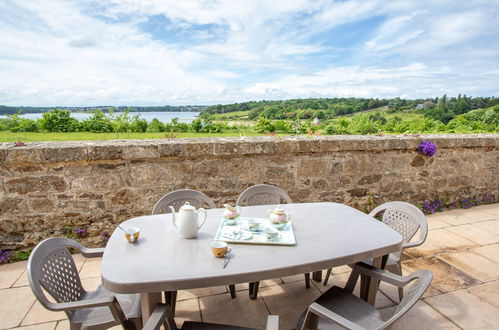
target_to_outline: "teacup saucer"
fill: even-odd
[[[231,240],[247,240],[252,238],[252,233],[248,231],[242,230],[237,230],[233,229],[225,228],[223,232],[223,236]]]

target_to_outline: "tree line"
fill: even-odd
[[[122,112],[126,111],[131,112],[199,112],[205,109],[206,106],[197,105],[177,106],[166,105],[164,106],[99,106],[77,107],[38,107],[16,106],[10,106],[0,105],[0,114],[9,115],[15,114],[20,112],[25,113],[41,113],[57,109],[66,110],[74,112],[93,112],[99,110],[106,113],[113,112]]]
[[[345,98],[319,98],[297,99],[278,101],[254,101],[223,105],[219,104],[208,107],[201,112],[207,114],[230,114],[231,112],[248,111],[248,119],[252,120],[260,118],[273,119],[308,119],[312,118],[325,119],[331,119],[364,111],[371,110],[386,106],[390,114],[400,111],[412,111],[423,113],[426,117],[440,121],[445,124],[458,115],[477,109],[490,107],[499,104],[499,98],[491,97],[469,97],[465,96],[451,97],[444,95],[440,98],[415,99],[411,100],[398,98],[389,99]],[[225,117],[231,119],[230,115]]]

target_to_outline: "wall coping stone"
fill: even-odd
[[[426,135],[343,135],[321,136],[285,136],[229,137],[165,139],[128,140],[82,141],[27,142],[25,146],[15,148],[14,143],[0,143],[0,164],[69,162],[76,161],[150,159],[166,157],[196,157],[209,155],[215,156],[270,154],[309,153],[344,151],[371,151],[380,152],[386,150],[416,149],[422,140],[430,140],[436,144],[438,148],[454,148],[458,147],[469,148],[496,148],[499,143],[499,134],[436,134]]]

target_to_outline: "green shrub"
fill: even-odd
[[[156,118],[154,118],[149,124],[147,128],[147,131],[150,132],[164,132],[165,130],[165,125],[160,121]]]
[[[78,121],[70,116],[72,114],[67,110],[55,109],[48,112],[43,113],[41,119],[39,120],[41,128],[49,132],[72,132],[77,131],[78,126]]]
[[[7,118],[5,124],[5,129],[0,129],[3,130],[9,130],[12,132],[37,132],[38,130],[38,126],[36,121],[25,118],[20,117],[19,113],[14,115],[10,115],[8,120]]]
[[[139,118],[141,117],[137,114],[133,116],[130,125],[130,130],[133,132],[146,132],[148,125],[147,121],[145,119]]]
[[[105,114],[100,110],[95,110],[92,116],[84,120],[79,122],[79,131],[100,132],[113,132],[113,127],[111,119]]]

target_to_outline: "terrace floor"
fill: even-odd
[[[433,282],[421,301],[391,328],[396,329],[497,329],[499,325],[499,204],[480,206],[465,210],[453,210],[427,216],[430,230],[426,243],[420,247],[407,250],[403,262],[404,274],[420,269],[431,269],[434,275]],[[179,325],[186,319],[201,321],[223,323],[263,328],[268,313],[280,315],[281,329],[293,329],[302,311],[324,291],[332,285],[344,285],[349,274],[349,267],[343,266],[334,269],[327,288],[315,281],[310,289],[306,289],[302,275],[274,279],[261,282],[258,300],[248,299],[247,284],[237,285],[238,295],[236,299],[231,299],[226,287],[216,287],[178,292],[177,319]],[[70,329],[64,313],[47,311],[35,300],[26,278],[26,261],[0,266],[0,329]],[[100,282],[100,259],[88,259],[75,255],[84,287],[92,291]],[[398,294],[394,287],[382,284],[377,297],[377,307],[388,313],[398,301]]]

